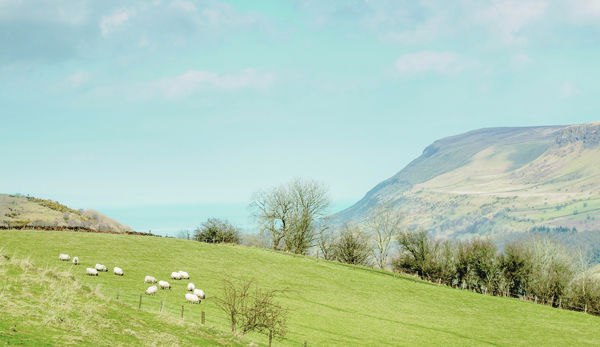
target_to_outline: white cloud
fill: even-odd
[[[527,55],[523,53],[518,53],[514,55],[513,55],[511,61],[512,59],[512,66],[516,68],[523,68],[527,66],[531,63],[531,58]]]
[[[102,36],[106,37],[108,35],[116,30],[129,20],[130,17],[136,14],[136,11],[134,10],[121,9],[113,14],[114,15],[102,17],[101,21],[100,26],[102,32]]]
[[[430,72],[433,72],[445,75],[450,75],[459,73],[464,68],[464,64],[457,53],[453,52],[441,52],[421,51],[423,52],[405,54],[399,57],[395,64],[397,71],[403,76],[413,76],[419,74]]]
[[[560,90],[560,95],[562,99],[567,99],[572,97],[580,93],[581,91],[571,82],[566,82],[561,85]]]
[[[598,25],[600,24],[600,1],[596,0],[564,0],[569,13],[570,18],[573,24],[580,26],[587,25],[587,24]]]
[[[87,72],[82,70],[79,70],[74,73],[66,77],[65,82],[72,88],[77,88],[89,81],[91,75]]]
[[[188,1],[178,0],[177,0],[170,2],[169,7],[176,8],[178,8],[184,11],[189,12],[195,12],[197,9],[195,5],[192,2]]]
[[[477,12],[474,15],[475,22],[488,28],[503,44],[526,43],[526,38],[517,35],[521,29],[529,25],[536,20],[542,17],[548,4],[544,1],[504,0],[495,0],[492,6],[488,7]]]
[[[177,98],[184,97],[200,90],[213,89],[227,91],[231,91],[246,88],[262,90],[266,90],[274,81],[272,74],[261,73],[254,69],[245,69],[236,73],[228,74],[220,74],[212,72],[196,70],[189,71],[174,77],[165,78],[153,81],[139,88],[138,96],[142,96],[152,97],[158,95],[167,98]]]

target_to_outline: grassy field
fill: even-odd
[[[518,300],[480,295],[470,292],[422,284],[305,258],[286,256],[257,249],[226,245],[213,245],[184,240],[125,235],[24,231],[0,231],[0,247],[11,256],[26,258],[38,267],[70,272],[77,280],[109,298],[115,298],[119,290],[119,301],[125,304],[123,316],[131,315],[131,306],[138,308],[139,296],[149,285],[142,282],[146,274],[167,280],[173,285],[172,291],[160,291],[156,297],[143,297],[142,310],[157,314],[162,299],[164,307],[163,315],[173,319],[181,315],[181,305],[185,306],[184,324],[199,323],[201,311],[206,311],[206,326],[227,332],[228,325],[223,312],[216,307],[213,298],[221,292],[220,278],[256,278],[259,284],[269,288],[289,288],[295,291],[281,300],[293,310],[290,316],[290,331],[286,340],[274,343],[283,346],[301,346],[306,339],[309,346],[428,346],[432,345],[477,346],[485,345],[506,346],[547,346],[600,345],[600,318],[580,313],[555,309]],[[197,287],[204,290],[208,297],[200,305],[185,304],[184,297],[186,283],[167,279],[172,271],[186,270]],[[125,277],[119,277],[110,272],[94,277],[85,277],[85,268],[100,262],[111,269],[116,265],[124,269]],[[58,261],[59,252],[80,257],[82,264],[78,266]],[[244,339],[264,346],[266,338],[262,335],[252,334]],[[6,273],[2,273],[0,283],[6,292]],[[40,328],[39,336],[51,334]],[[163,327],[153,327],[157,334]],[[119,312],[111,310],[113,316],[119,316]]]
[[[107,297],[101,293],[95,285],[85,285],[76,280],[76,276],[64,271],[58,271],[37,267],[28,260],[13,258],[5,254],[0,254],[0,345],[47,346],[69,345],[102,346],[154,345],[159,346],[246,346],[230,336],[168,315],[158,315],[133,309],[128,305]]]

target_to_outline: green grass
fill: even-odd
[[[544,346],[600,345],[600,318],[580,313],[555,309],[518,300],[480,295],[470,292],[418,283],[305,258],[288,256],[240,246],[204,244],[185,240],[120,235],[59,232],[1,231],[0,244],[8,254],[28,258],[38,266],[54,268],[58,271],[70,271],[77,280],[94,288],[107,297],[114,298],[119,289],[120,301],[137,308],[139,296],[149,285],[143,283],[144,275],[150,275],[167,280],[172,271],[186,270],[198,288],[206,292],[208,298],[199,305],[184,304],[185,282],[169,280],[173,287],[172,291],[160,291],[156,297],[143,297],[142,310],[154,313],[158,311],[161,299],[166,304],[163,316],[176,317],[181,314],[181,305],[185,306],[185,323],[198,323],[201,310],[206,312],[207,325],[226,332],[228,326],[223,313],[215,306],[213,298],[221,292],[220,277],[227,276],[233,278],[256,278],[261,285],[270,288],[289,288],[295,291],[281,300],[293,310],[290,315],[290,332],[285,340],[274,344],[284,346],[301,346],[305,339],[312,346],[429,346],[433,345],[476,346],[485,345],[508,346]],[[124,269],[125,277],[119,277],[109,272],[96,277],[85,277],[85,268],[100,262],[112,269],[115,265]],[[58,253],[66,253],[80,258],[82,265],[76,266],[58,261]],[[264,335],[252,334],[245,340],[265,344]],[[123,316],[132,310],[125,305]]]
[[[28,260],[13,258],[0,253],[0,345],[50,346],[65,345],[98,346],[158,345],[163,346],[240,346],[245,345],[232,340],[230,334],[218,333],[207,328],[167,315],[159,315],[137,310],[128,305],[105,296],[97,286],[83,284],[67,271],[58,271],[37,267]]]

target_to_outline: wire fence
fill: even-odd
[[[155,295],[150,295],[127,292],[120,289],[113,289],[101,288],[100,291],[103,295],[129,306],[133,309],[164,315],[212,328],[225,332],[230,331],[231,325],[230,319],[226,316],[225,312],[209,300],[204,300],[199,304],[186,303],[183,295],[170,292],[169,290],[161,290]],[[314,346],[303,340],[299,340],[291,333],[292,336],[281,339],[287,346]],[[251,333],[246,337],[249,339],[263,341],[269,338],[264,335],[257,333]],[[261,345],[267,345],[261,342]]]
[[[263,249],[266,251],[288,256],[304,258],[318,262],[326,263],[335,266],[341,266],[358,270],[367,271],[403,280],[411,281],[433,286],[445,287],[460,290],[468,290],[479,294],[511,298],[543,305],[559,309],[563,309],[580,312],[600,316],[600,311],[594,310],[586,304],[578,305],[570,301],[564,300],[562,298],[554,299],[541,298],[531,295],[526,295],[508,290],[498,291],[488,293],[486,289],[481,289],[471,288],[463,284],[457,283],[448,283],[440,279],[430,278],[425,278],[412,274],[394,272],[357,265],[322,259],[315,257],[307,255],[302,255],[268,249]]]

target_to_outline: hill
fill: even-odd
[[[323,261],[316,262],[309,258],[285,256],[259,249],[228,245],[210,244],[167,238],[153,238],[115,234],[70,233],[53,231],[13,231],[0,231],[0,244],[4,245],[4,253],[15,257],[28,258],[31,263],[53,268],[58,272],[70,272],[78,282],[93,288],[105,297],[116,298],[118,292],[120,302],[138,307],[139,295],[149,286],[142,281],[146,274],[165,280],[172,271],[184,270],[190,274],[192,282],[208,294],[201,305],[185,305],[183,295],[187,282],[168,281],[173,285],[172,291],[160,291],[156,297],[143,297],[142,310],[158,313],[161,299],[164,304],[163,315],[175,317],[181,313],[181,304],[185,306],[185,322],[200,322],[200,311],[205,311],[207,325],[226,332],[228,324],[222,311],[217,308],[213,299],[221,293],[220,278],[255,278],[261,286],[274,289],[291,288],[294,292],[280,299],[293,310],[290,315],[290,331],[286,339],[274,344],[281,346],[302,346],[305,339],[309,346],[427,346],[434,345],[457,346],[501,345],[522,346],[547,346],[598,345],[600,318],[582,313],[562,310],[515,299],[482,295],[441,286],[434,286],[382,275],[375,272],[355,270]],[[123,278],[108,272],[96,277],[85,277],[84,269],[100,262],[111,268],[118,265],[126,272]],[[78,267],[57,260],[60,252],[80,257],[82,264]],[[252,334],[244,340],[264,345],[266,338],[262,335]],[[38,309],[31,303],[22,310]],[[143,326],[134,331],[138,334],[144,334]],[[158,328],[151,328],[157,334],[162,330]],[[6,278],[4,273],[1,278],[4,286]]]
[[[96,230],[100,230],[121,232],[131,230],[130,226],[125,226],[118,222],[92,209],[84,210],[78,210],[72,209],[55,201],[43,199],[17,194],[12,195],[6,194],[0,194],[0,223],[6,227],[27,225],[34,226],[66,226],[90,228]]]
[[[50,269],[37,267],[27,260],[12,258],[5,254],[0,254],[0,277],[2,281],[0,300],[0,341],[2,345],[22,345],[51,346],[72,344],[90,346],[147,345],[174,346],[243,346],[226,334],[218,334],[195,324],[164,315],[159,315],[137,310],[119,301],[108,298],[98,291],[98,287],[82,284],[68,271],[58,272]]]
[[[360,218],[379,199],[395,199],[408,214],[408,225],[425,227],[439,235],[461,237],[473,234],[490,235],[531,230],[535,227],[566,228],[582,231],[600,229],[600,126],[600,122],[581,125],[544,127],[481,129],[436,141],[425,149],[422,155],[392,177],[373,188],[357,204],[338,214],[338,220]]]

